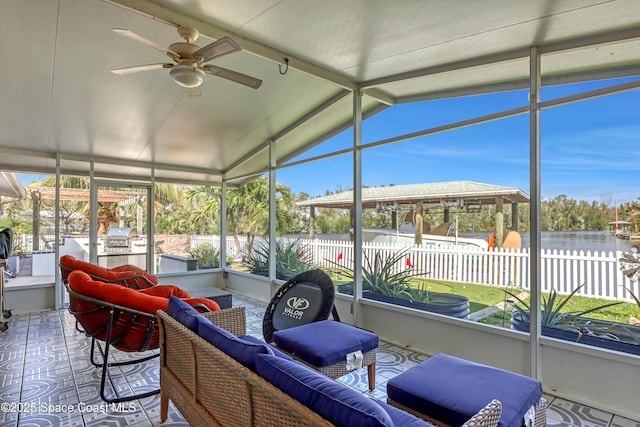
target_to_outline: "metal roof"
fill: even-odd
[[[148,180],[153,175],[158,182],[195,182],[219,185],[224,178],[232,186],[270,169],[269,146],[274,146],[276,165],[282,165],[352,124],[353,91],[362,90],[364,116],[401,103],[529,87],[529,48],[537,45],[542,53],[542,83],[547,85],[640,74],[640,2],[636,0],[485,0],[472,2],[457,0],[325,0],[274,0],[252,1],[224,0],[50,0],[7,0],[0,2],[0,50],[4,59],[0,94],[0,170],[54,174],[58,163],[63,174],[89,175],[92,167],[96,177]],[[164,47],[178,41],[177,25],[190,25],[200,30],[199,46],[228,35],[242,47],[242,51],[216,59],[213,64],[263,79],[262,87],[255,90],[209,75],[199,96],[190,96],[170,79],[166,69],[123,75],[112,74],[111,69],[169,61],[164,53],[112,32],[113,28],[126,28]]]
[[[0,172],[0,195],[18,198],[21,198],[25,195],[22,191],[21,185],[15,173]]]
[[[423,202],[424,208],[449,206],[490,205],[495,204],[497,198],[502,197],[505,202],[516,203],[530,202],[527,194],[516,188],[466,181],[454,181],[450,182],[442,182],[362,188],[362,207],[367,208],[376,208],[382,204],[388,206],[394,203],[403,207],[407,205],[414,206],[418,202]],[[336,208],[350,208],[353,203],[353,191],[346,191],[330,195],[311,199],[296,203],[300,206],[331,207]]]

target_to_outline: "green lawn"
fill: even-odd
[[[415,288],[436,292],[449,293],[469,297],[470,307],[470,312],[473,313],[506,300],[516,301],[501,288],[463,283],[449,282],[427,279],[414,278],[410,280]],[[634,316],[640,318],[640,308],[634,303],[624,303],[588,314],[588,317],[622,323],[628,323],[630,317]],[[565,312],[585,310],[609,303],[612,301],[574,295],[561,311]],[[480,321],[498,326],[510,326],[510,311],[506,313],[502,311]],[[335,283],[340,283],[346,281],[335,270],[325,269]],[[557,301],[564,299],[564,295],[558,295]],[[523,291],[515,289],[513,293],[519,293]],[[529,297],[524,300],[529,305]],[[545,298],[549,298],[548,294],[544,294]]]

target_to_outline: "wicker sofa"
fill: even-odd
[[[433,427],[433,425],[383,402],[371,399],[349,387],[329,378],[277,351],[255,338],[244,336],[246,326],[244,309],[240,307],[207,313],[206,317],[188,310],[179,299],[171,298],[168,312],[158,311],[160,334],[161,421],[167,420],[169,399],[192,426],[302,426],[363,425]],[[489,427],[497,425],[501,409],[501,402],[493,401],[464,425],[468,427],[475,426]],[[219,337],[212,338],[208,332],[214,328],[218,336],[221,328],[225,329],[222,341],[216,341]],[[247,346],[240,350],[234,346]]]

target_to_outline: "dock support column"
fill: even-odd
[[[502,248],[503,243],[504,229],[504,212],[503,214],[504,205],[503,198],[500,196],[496,198],[496,218],[495,216],[496,223],[496,237],[495,239],[496,249]]]

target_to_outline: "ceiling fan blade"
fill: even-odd
[[[218,57],[235,52],[242,50],[238,44],[228,37],[224,37],[203,47],[193,53],[194,57],[198,56],[203,58],[203,61],[206,62]]]
[[[169,54],[173,57],[177,57],[180,58],[178,54],[143,37],[129,30],[125,29],[119,29],[115,28],[111,30],[116,33],[137,41],[147,45],[155,49],[165,53]]]
[[[126,74],[149,70],[160,69],[172,68],[175,64],[166,63],[162,64],[160,63],[158,64],[151,64],[136,66],[128,67],[117,69],[111,70],[112,73],[121,75]]]
[[[243,85],[250,87],[254,89],[258,89],[262,85],[262,80],[231,70],[211,65],[205,65],[200,68],[209,74],[224,78]]]

